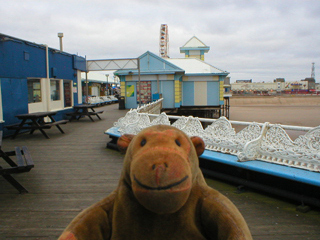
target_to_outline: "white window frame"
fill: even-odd
[[[57,111],[65,109],[72,108],[74,104],[73,91],[73,81],[68,79],[53,79],[49,79],[49,83],[47,78],[27,78],[30,79],[40,79],[41,89],[41,102],[29,103],[28,104],[28,109],[29,113],[38,112],[53,111]],[[64,107],[64,89],[63,82],[64,80],[66,81],[70,81],[71,95],[71,106],[69,107]],[[51,81],[59,81],[60,85],[59,87],[60,95],[60,100],[51,100],[51,92],[50,88],[51,84]]]
[[[48,111],[47,110],[47,106],[46,89],[46,78],[27,78],[27,80],[36,79],[40,80],[41,90],[41,102],[36,102],[28,103],[28,109],[29,113],[38,112]]]

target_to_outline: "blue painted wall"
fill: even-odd
[[[151,81],[151,96],[157,92],[158,92],[157,83],[157,81]],[[156,100],[158,99],[153,99],[152,97],[152,101]],[[159,88],[159,93],[161,93],[161,92]],[[160,86],[158,87],[160,88]]]
[[[210,106],[218,106],[220,103],[220,90],[219,86],[220,82],[207,82],[207,105]]]
[[[162,107],[165,108],[172,108],[176,107],[174,105],[174,81],[161,81],[161,85],[162,93],[163,98],[164,98]]]
[[[14,116],[19,114],[28,113],[28,98],[27,91],[24,91],[24,89],[27,89],[27,84],[26,79],[1,78],[2,97],[3,115],[4,120],[7,126],[8,123],[13,124],[13,123],[17,123],[20,121]]]
[[[28,45],[23,42],[17,41],[0,41],[0,77],[15,78],[37,77],[42,78],[46,77],[45,47],[42,48],[35,45]]]
[[[182,82],[182,100],[182,106],[194,106],[194,82]]]
[[[132,81],[128,81],[127,83],[126,81],[126,90],[128,85],[134,86],[134,95],[132,97],[128,97],[126,93],[125,107],[128,109],[134,108],[133,109],[138,107],[137,98],[137,82]]]
[[[140,56],[140,71],[148,71],[149,73],[152,71],[182,71],[182,69],[181,69],[176,66],[175,66],[162,58],[148,51],[147,52]],[[132,71],[135,72],[137,72],[137,70]]]
[[[42,78],[46,78],[46,47],[18,40],[10,40],[8,41],[0,41],[0,77],[15,78],[28,78],[26,77]],[[49,64],[50,78],[56,78],[73,80],[75,77],[76,69],[83,71],[86,70],[85,58],[70,54],[57,52],[53,49],[49,48]],[[53,69],[56,69],[54,77],[53,70]]]

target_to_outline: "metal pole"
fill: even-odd
[[[138,67],[138,75],[139,89],[139,107],[141,107],[141,87],[140,72],[140,60],[138,57],[137,61]]]
[[[88,103],[88,71],[86,71],[86,103]]]
[[[51,97],[50,86],[51,86],[49,70],[49,50],[48,45],[43,45],[45,46],[46,56],[46,81],[47,87],[46,91],[47,97],[47,111],[50,111]]]
[[[63,51],[63,48],[62,37],[60,37],[60,51]]]
[[[108,86],[106,88],[107,92],[107,96],[109,96],[109,91],[108,80],[109,74],[104,75],[106,76],[107,82],[106,86]]]
[[[85,57],[86,63],[86,82],[85,80],[86,84],[86,98],[85,102],[88,103],[88,63],[86,59],[86,55]]]

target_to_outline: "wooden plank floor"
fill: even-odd
[[[126,114],[126,110],[118,110],[118,104],[98,108],[104,110],[101,121],[91,122],[88,118],[84,118],[79,121],[74,121],[62,126],[66,134],[62,134],[55,128],[46,131],[51,139],[45,139],[40,132],[36,132],[32,135],[22,134],[13,140],[7,138],[3,140],[3,149],[7,151],[16,146],[26,145],[30,150],[36,167],[28,173],[19,174],[14,177],[30,192],[26,194],[20,194],[2,178],[0,178],[0,240],[5,239],[15,240],[26,239],[37,239],[41,240],[56,239],[71,220],[83,209],[100,200],[116,188],[122,166],[123,156],[117,151],[106,149],[106,144],[109,139],[103,132],[113,126],[114,122]],[[209,185],[219,190],[233,201],[245,217],[255,239],[315,239],[320,239],[320,212],[316,210],[305,213],[296,212],[294,204],[251,191],[237,194],[235,186],[211,179],[207,179]]]

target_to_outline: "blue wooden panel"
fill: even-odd
[[[151,81],[151,96],[154,96],[152,95],[158,92],[157,85],[157,81]],[[154,100],[152,97],[152,102]],[[159,91],[160,93],[160,88]]]
[[[222,153],[211,151],[205,150],[203,154],[199,157],[206,159],[242,168],[275,176],[292,180],[309,184],[317,186],[320,186],[320,172],[313,172],[306,170],[276,164],[260,161],[254,160],[256,161],[238,162],[237,156]]]
[[[130,109],[133,108],[133,109],[138,107],[137,100],[137,93],[136,84],[137,86],[136,82],[131,81],[127,81],[129,82],[126,82],[126,90],[125,88],[126,93],[124,94],[126,94],[125,99],[125,105],[126,109]],[[128,97],[127,92],[127,88],[128,86],[132,86],[134,87],[134,91],[132,96],[130,97]]]
[[[21,41],[7,41],[5,42],[0,42],[0,52],[4,54],[0,54],[0,77],[7,78],[25,78],[29,77],[40,78],[46,78],[46,47],[35,44],[28,43]],[[52,51],[49,47],[49,59],[50,77],[57,77],[55,78],[75,80],[76,79],[74,65],[74,60],[73,55]],[[82,68],[85,61],[80,62],[78,61],[85,59],[83,58],[77,57],[77,67]],[[55,76],[53,76],[52,68],[56,68]]]
[[[220,101],[219,96],[220,90],[219,86],[220,88],[219,82],[207,82],[207,105],[210,106],[216,106],[220,105]]]
[[[173,70],[173,71],[177,70],[181,70],[181,69],[167,61],[160,57],[148,51],[147,52],[140,56],[140,65],[141,71],[146,71],[150,70],[151,71],[156,71]],[[134,70],[134,72],[137,72],[137,70]]]
[[[164,98],[163,103],[163,108],[174,108],[175,106],[174,90],[174,81],[161,81],[161,86],[162,84],[161,90],[163,98]]]
[[[45,48],[32,45],[28,45],[22,42],[8,41],[6,42],[0,42],[0,52],[4,54],[0,54],[0,77],[15,78],[38,77],[46,77]],[[25,53],[28,53],[28,58],[25,57]]]
[[[82,57],[75,55],[73,55],[73,68],[78,70],[85,71],[86,71],[86,59]]]
[[[150,70],[163,69],[164,64],[163,63],[163,62],[156,57],[150,54],[146,54],[141,60],[140,58],[140,66],[142,71]]]
[[[182,82],[182,106],[194,106],[194,82]]]
[[[28,113],[28,98],[27,79],[17,79],[1,78],[2,99],[3,115],[3,120],[5,121],[4,125],[8,125],[20,122],[15,116],[21,114]],[[4,135],[7,135],[8,130],[4,129]]]
[[[75,75],[76,71],[76,70],[73,69],[73,60],[72,56],[68,55],[64,55],[59,53],[54,53],[50,51],[49,50],[49,54],[50,74],[50,78],[67,79],[71,80],[75,79],[74,73]],[[51,70],[56,68],[55,72]],[[55,73],[55,75],[52,74]]]

